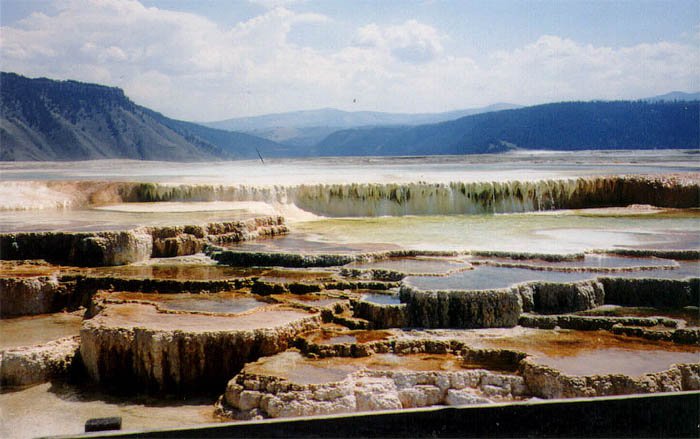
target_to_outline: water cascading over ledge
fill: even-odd
[[[695,179],[686,180],[666,177],[590,177],[585,178],[554,180],[461,183],[463,182],[438,183],[305,185],[286,187],[280,186],[270,187],[186,185],[135,184],[120,191],[124,201],[145,202],[170,201],[261,201],[271,203],[289,203],[312,213],[334,217],[361,216],[398,216],[402,215],[511,213],[563,209],[626,206],[632,204],[649,204],[662,207],[681,208],[700,207],[700,183]]]
[[[693,174],[684,176],[611,176],[531,181],[429,183],[423,182],[405,183],[327,184],[288,186],[244,186],[115,182],[0,182],[0,199],[5,198],[0,210],[18,210],[44,208],[68,208],[125,202],[205,201],[255,201],[273,204],[289,204],[315,214],[333,217],[363,216],[438,215],[529,212],[536,211],[601,207],[621,207],[633,204],[648,204],[661,207],[678,208],[700,208],[700,176]],[[11,196],[17,193],[32,193],[31,200]]]

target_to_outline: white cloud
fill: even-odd
[[[442,54],[443,48],[441,41],[443,37],[432,27],[421,23],[415,20],[409,20],[401,25],[395,26],[389,26],[382,28],[373,23],[360,28],[357,33],[355,42],[359,46],[372,47],[387,50],[398,60],[417,63],[431,61]]]
[[[597,47],[557,36],[543,36],[517,49],[493,53],[479,62],[446,51],[447,34],[416,19],[389,26],[373,23],[360,27],[344,47],[322,51],[289,42],[289,34],[295,27],[301,31],[305,25],[333,24],[326,15],[299,12],[276,6],[251,19],[225,28],[198,15],[146,7],[134,0],[71,0],[60,3],[57,15],[35,14],[11,27],[0,28],[0,61],[3,70],[34,76],[75,79],[120,86],[136,102],[175,117],[196,120],[213,120],[242,115],[323,107],[413,112],[446,110],[506,101],[525,104],[559,100],[631,98],[677,90],[698,90],[700,56],[695,44],[661,42],[617,48]]]
[[[270,9],[278,7],[288,7],[292,5],[302,3],[307,0],[247,0],[251,3],[259,5],[264,7]]]
[[[580,44],[572,40],[553,36],[542,36],[537,41],[514,51],[496,53],[492,58],[491,70],[499,82],[511,81],[520,85],[517,90],[510,90],[511,99],[518,95],[526,102],[574,99],[610,99],[640,97],[647,94],[664,93],[672,89],[695,90],[698,86],[698,76],[700,64],[700,55],[695,47],[676,43],[641,44],[617,49]]]

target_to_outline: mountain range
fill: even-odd
[[[348,112],[330,109],[275,114],[200,124],[172,119],[132,102],[121,89],[72,81],[57,81],[44,78],[32,79],[12,73],[0,73],[0,160],[79,160],[117,158],[151,160],[192,161],[311,156],[456,154],[500,152],[518,148],[562,150],[609,149],[700,148],[699,118],[700,94],[675,92],[638,101],[565,102],[525,107],[507,104],[443,113],[408,114],[369,112]]]
[[[548,104],[470,116],[447,122],[413,127],[380,127],[337,131],[316,145],[315,155],[379,155],[463,154],[501,152],[516,149],[569,150],[699,148],[699,102],[662,102],[616,101],[612,102],[569,102]]]
[[[210,127],[227,130],[244,132],[286,144],[302,146],[315,144],[327,136],[336,131],[350,128],[395,125],[402,125],[411,126],[443,122],[470,115],[521,107],[517,105],[504,103],[500,103],[481,108],[468,109],[437,113],[393,113],[362,111],[349,112],[331,108],[270,114],[258,116],[237,118],[203,124]]]
[[[700,92],[693,93],[689,93],[677,91],[673,91],[665,94],[646,98],[642,99],[643,101],[652,102],[657,102],[664,101],[668,102],[679,101],[696,101],[700,100]]]

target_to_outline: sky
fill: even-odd
[[[196,0],[0,0],[0,68],[31,77],[76,80],[120,87],[135,102],[179,119],[205,122],[252,115],[331,107],[349,111],[436,112],[479,107],[496,103],[528,105],[557,101],[605,99],[636,99],[676,91],[700,91],[700,4],[697,0],[557,1],[479,0]]]

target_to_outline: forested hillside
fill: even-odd
[[[32,79],[11,73],[0,73],[0,160],[79,160],[117,158],[148,160],[194,161],[257,157],[255,147],[271,150],[280,146],[273,142],[245,134],[217,130],[171,119],[133,103],[121,89],[70,81],[56,81],[44,78]]]
[[[618,101],[614,102],[576,102],[556,103],[469,116],[448,122],[410,127],[377,128],[344,130],[332,134],[317,145],[316,153],[320,155],[400,155],[455,154],[498,152],[515,148],[545,150],[634,149],[673,148],[699,148],[699,102],[664,102]]]

